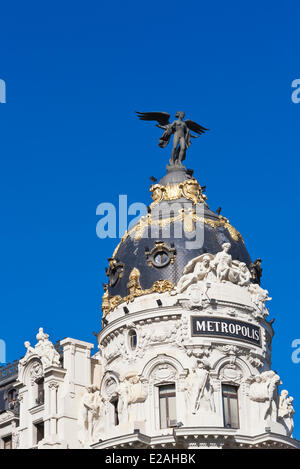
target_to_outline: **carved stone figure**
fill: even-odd
[[[33,362],[30,371],[31,383],[33,384],[39,379],[43,376],[43,370],[42,365],[40,361],[37,360]]]
[[[222,251],[218,252],[215,256],[214,260],[213,265],[216,269],[216,275],[218,280],[221,281],[225,281],[229,279],[234,283],[237,283],[237,279],[235,275],[230,275],[231,268],[232,264],[232,258],[230,254],[228,254],[228,252],[231,246],[230,243],[224,243],[222,246]]]
[[[247,266],[244,262],[240,262],[239,265],[239,282],[238,282],[240,286],[249,285],[251,275],[249,270]]]
[[[43,328],[40,328],[38,333],[36,337],[38,341],[35,347],[35,352],[37,352],[41,359],[44,368],[48,366],[59,366],[60,362],[59,361],[59,355],[51,341],[49,341],[49,335],[43,332]]]
[[[222,243],[222,251],[218,252],[215,256],[212,266],[216,268],[216,276],[219,281],[222,282],[228,281],[242,286],[250,284],[250,273],[245,263],[236,260],[232,260],[232,256],[228,253],[230,249],[231,245],[230,243]]]
[[[105,409],[103,398],[101,397],[100,393],[95,386],[89,386],[83,396],[81,401],[78,421],[80,428],[79,435],[79,439],[84,446],[89,443],[93,442],[97,437],[97,428],[99,421],[103,416]]]
[[[203,361],[198,361],[197,367],[191,371],[187,378],[185,390],[186,389],[188,398],[190,402],[190,407],[193,414],[197,414],[199,410],[215,412],[215,406],[213,394],[213,389],[210,381],[208,364]]]
[[[291,436],[293,432],[294,427],[294,423],[293,418],[295,412],[292,403],[294,399],[290,395],[288,398],[288,391],[286,390],[282,390],[280,396],[279,400],[278,415],[279,418],[283,419],[285,425],[287,429],[288,435],[289,436]]]
[[[133,422],[141,418],[140,406],[138,405],[146,400],[147,395],[145,391],[142,383],[139,376],[135,374],[129,374],[122,379],[119,384],[118,391],[119,398],[118,407],[119,416],[121,421]]]
[[[189,286],[203,280],[215,282],[230,282],[242,286],[249,286],[251,275],[246,264],[236,260],[232,260],[232,256],[228,252],[231,246],[230,243],[223,243],[222,247],[222,251],[218,252],[215,256],[211,254],[203,254],[191,260],[186,266],[183,272],[183,275],[179,281],[177,287],[177,293],[181,293],[189,288]]]
[[[24,344],[24,345],[27,350],[25,355],[24,358],[25,359],[29,358],[29,356],[33,354],[34,352],[35,354],[35,351],[33,347],[31,345],[29,341],[25,341]]]
[[[266,301],[270,301],[272,299],[269,295],[268,291],[263,289],[257,284],[250,284],[248,288],[248,290],[251,295],[251,300],[253,303],[258,309],[263,317],[265,317],[268,313],[267,308],[266,310],[265,303]]]
[[[125,379],[121,379],[118,388],[118,397],[119,395],[118,404],[118,410],[119,420],[122,421],[128,422],[129,418],[128,412],[129,400],[129,388],[128,381]]]
[[[35,354],[40,360],[44,369],[49,366],[60,366],[60,358],[59,353],[55,350],[54,346],[50,340],[48,334],[44,333],[43,328],[40,328],[38,333],[36,337],[38,341],[34,348],[30,344],[27,340],[24,344],[27,350],[25,355],[19,362],[19,373],[21,373],[26,365],[28,361]]]
[[[264,411],[264,418],[270,417],[272,421],[276,422],[277,418],[277,388],[280,383],[280,377],[274,371],[270,370],[262,373],[254,377],[253,382],[250,386],[249,391],[249,396],[252,401],[264,403],[265,408]]]
[[[174,117],[178,118],[171,123],[169,122],[170,114],[165,112],[144,112],[146,113],[136,112],[140,120],[149,121],[156,121],[158,122],[157,126],[165,131],[159,141],[159,145],[162,149],[168,144],[172,135],[173,135],[173,144],[172,157],[170,160],[170,166],[182,166],[182,162],[185,158],[187,149],[191,143],[191,137],[196,138],[210,129],[208,129],[200,125],[189,119],[183,120],[185,116],[185,112],[178,111]],[[190,130],[196,133],[198,136],[191,135]]]
[[[188,263],[185,268],[183,272],[184,274],[179,281],[177,287],[177,292],[181,293],[187,289],[191,285],[205,279],[212,270],[211,262],[214,258],[214,256],[210,254],[204,254],[197,257]]]

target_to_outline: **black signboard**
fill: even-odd
[[[222,318],[193,316],[191,317],[192,331],[192,336],[203,336],[226,337],[233,339],[241,340],[261,347],[261,337],[260,328],[257,326],[246,322]]]

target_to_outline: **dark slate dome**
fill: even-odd
[[[191,259],[204,253],[215,254],[222,250],[221,245],[228,241],[231,245],[230,253],[233,259],[245,262],[249,267],[251,260],[241,235],[232,227],[227,219],[211,211],[206,204],[206,198],[201,187],[190,171],[186,171],[184,167],[178,168],[169,168],[167,173],[159,182],[151,187],[153,202],[150,206],[148,216],[142,217],[136,225],[125,234],[109,262],[107,273],[109,279],[108,290],[110,297],[120,295],[123,299],[128,293],[128,285],[130,274],[134,268],[139,270],[140,275],[139,280],[142,290],[150,289],[156,281],[167,280],[176,285],[183,273],[184,268]],[[194,242],[196,232],[199,236],[198,244]]]

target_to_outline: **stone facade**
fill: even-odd
[[[68,338],[61,341],[62,355],[57,352],[42,328],[38,332],[35,348],[25,341],[26,353],[19,363],[18,377],[14,387],[18,392],[19,416],[8,410],[0,415],[0,436],[4,445],[6,436],[11,435],[13,448],[77,448],[168,447],[189,448],[258,447],[299,447],[299,443],[292,438],[293,424],[292,399],[285,390],[278,396],[277,388],[281,382],[279,376],[270,369],[272,327],[267,320],[268,312],[265,303],[269,298],[267,292],[257,285],[253,287],[244,268],[227,257],[227,274],[221,267],[223,249],[219,255],[212,256],[203,276],[203,255],[189,266],[173,291],[140,296],[127,306],[121,304],[107,315],[107,323],[98,336],[99,351],[91,358],[92,344]],[[232,399],[225,396],[228,391],[232,393]]]
[[[62,340],[57,349],[41,327],[38,332],[36,345],[25,342],[26,353],[17,366],[19,371],[0,381],[0,395],[2,402],[0,409],[0,447],[52,449],[153,448],[300,448],[300,443],[293,438],[293,399],[285,388],[279,393],[280,377],[271,367],[272,322],[268,321],[267,302],[271,300],[267,291],[260,286],[261,260],[252,263],[240,235],[225,218],[210,211],[202,199],[181,190],[192,181],[182,168],[173,169],[160,181],[159,190],[164,190],[164,203],[178,198],[184,204],[184,196],[191,206],[176,206],[171,217],[165,206],[161,217],[153,213],[141,219],[132,230],[132,238],[126,233],[110,259],[102,307],[102,328],[97,337],[98,349],[92,357],[93,344],[69,338]],[[156,228],[169,226],[181,223],[188,233],[199,228],[205,235],[204,244],[195,251],[186,249],[182,239],[141,239],[142,234],[152,225]],[[4,399],[11,390],[15,391],[9,407]],[[201,186],[192,179],[194,191],[199,192]],[[152,205],[158,207],[160,199],[155,196]],[[197,212],[197,204],[204,210]]]

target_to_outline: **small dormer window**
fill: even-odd
[[[133,329],[131,329],[128,334],[129,342],[129,346],[131,350],[135,350],[137,346],[137,334],[135,330]]]
[[[15,402],[16,400],[16,391],[15,389],[11,389],[8,393],[8,403]]]

